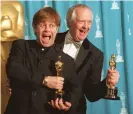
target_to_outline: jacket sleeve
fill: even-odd
[[[98,53],[100,52],[96,53],[94,54],[96,54],[95,57],[93,55],[94,61],[93,59],[93,63],[90,69],[87,74],[83,88],[84,90],[85,95],[88,100],[92,102],[95,101],[99,100],[99,99],[104,97],[106,93],[106,80],[105,78],[102,82],[101,79],[101,74],[103,63],[103,54],[102,52]]]
[[[12,45],[11,51],[9,55],[8,62],[7,60],[6,68],[7,76],[10,80],[11,87],[14,86],[21,88],[28,88],[26,89],[31,88],[29,89],[34,88],[40,87],[43,79],[43,76],[41,72],[37,69],[35,70],[37,71],[32,71],[30,67],[29,69],[25,64],[25,56],[29,56],[25,54],[26,49],[25,44],[26,41],[22,40],[16,40],[18,41],[14,41]]]

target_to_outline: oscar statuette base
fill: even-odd
[[[115,100],[120,100],[120,97],[118,96],[117,95],[118,90],[117,87],[113,87],[115,88],[107,88],[107,94],[104,98],[104,99]]]
[[[62,98],[63,100],[64,91],[62,90],[57,90],[55,93],[55,100],[57,98],[61,99]]]

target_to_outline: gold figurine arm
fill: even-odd
[[[24,32],[24,12],[22,4],[20,2],[16,1],[11,2],[7,1],[2,1],[1,4],[2,2],[1,7],[1,11],[2,13],[0,18],[1,20],[1,24],[0,22],[1,28],[1,41],[14,41],[12,40],[23,38]]]

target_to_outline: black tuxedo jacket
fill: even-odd
[[[74,60],[69,56],[61,51],[60,45],[56,44],[49,48],[47,48],[41,49],[44,47],[39,46],[37,42],[34,40],[24,41],[26,40],[18,40],[14,42],[13,42],[10,55],[9,56],[7,64],[7,75],[10,80],[11,87],[12,89],[12,93],[10,98],[8,104],[5,114],[57,114],[62,114],[67,113],[66,112],[58,111],[51,107],[47,102],[51,100],[55,93],[55,89],[50,89],[45,86],[42,86],[42,84],[44,76],[56,76],[55,62],[58,60],[58,56],[62,56],[62,62],[64,63],[63,68],[62,74],[65,80],[64,89],[65,92],[64,99],[69,100],[72,104],[71,110],[67,112],[69,114],[75,114],[74,109],[74,107],[78,102],[79,97],[81,92],[80,93],[79,83],[77,79],[76,71],[74,65]]]
[[[92,102],[95,101],[99,100],[99,99],[104,97],[106,93],[106,82],[105,80],[101,81],[101,74],[103,62],[103,53],[90,42],[86,38],[83,42],[81,47],[80,48],[79,52],[75,61],[76,70],[80,84],[82,88],[82,90],[79,102],[77,106],[77,113],[75,114],[86,114],[86,102],[85,95],[87,99]],[[63,33],[58,33],[56,39],[56,44],[60,44],[62,46],[62,50],[63,49],[65,38],[67,32]]]

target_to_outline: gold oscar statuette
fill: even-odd
[[[58,56],[58,60],[55,64],[56,71],[57,73],[57,77],[62,77],[63,64],[64,64],[61,60],[61,56]],[[61,89],[57,89],[59,90],[56,90],[55,94],[56,92],[56,98],[62,98],[62,97],[64,93],[65,92]]]
[[[117,96],[118,91],[117,87],[113,86],[115,85],[107,84],[107,96],[106,94],[105,99],[115,100],[119,100],[121,98]],[[112,53],[111,58],[109,62],[109,65],[111,70],[115,70],[116,68],[115,54],[113,54]]]
[[[22,39],[24,35],[24,8],[20,1],[14,0],[15,1],[5,0],[1,0],[1,5],[0,24],[0,45],[1,49],[0,53],[1,57],[1,89],[1,114],[5,114],[3,113],[5,112],[10,96],[7,91],[7,87],[5,86],[7,81],[6,66],[7,60],[9,56],[10,51],[12,44],[13,41],[18,39]]]

